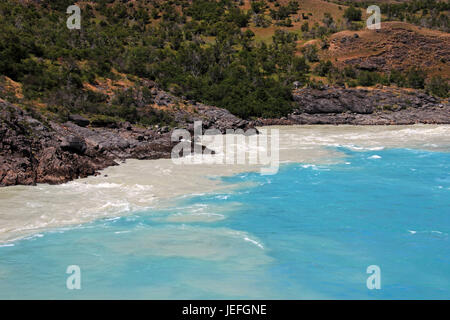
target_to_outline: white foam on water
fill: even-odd
[[[164,208],[173,204],[173,199],[208,192],[229,192],[244,184],[223,184],[220,179],[210,178],[230,176],[246,172],[258,172],[260,167],[256,165],[227,165],[205,164],[177,165],[167,158],[159,160],[129,160],[118,166],[108,168],[102,171],[102,175],[89,177],[60,185],[16,186],[0,188],[0,243],[56,228],[75,226],[101,218],[121,216],[148,208]],[[441,151],[448,151],[450,146],[450,125],[416,125],[412,126],[286,126],[264,127],[269,131],[274,128],[280,131],[280,162],[295,162],[313,166],[336,163],[345,163],[345,154],[328,147],[346,146],[356,150],[381,150],[385,148],[414,148]],[[195,216],[192,212],[181,219],[218,219],[222,213],[210,209],[207,214]]]
[[[426,235],[435,234],[445,236],[449,235],[448,234],[437,230],[430,230],[432,231],[425,230],[421,231],[407,230],[412,234],[421,234]]]
[[[254,244],[262,249],[264,249],[263,245],[257,241],[254,240],[247,237],[244,237],[244,240],[247,241],[248,241]]]
[[[229,197],[229,195],[218,195],[214,198],[222,200],[227,200]]]
[[[170,215],[164,219],[162,220],[169,222],[183,223],[202,222],[214,222],[219,221],[225,219],[225,216],[220,214],[212,213],[192,213],[188,214],[176,214]]]

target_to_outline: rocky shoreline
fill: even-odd
[[[126,159],[152,159],[169,158],[173,147],[175,143],[171,141],[171,132],[168,127],[141,128],[126,122],[115,124],[112,128],[106,127],[87,127],[89,121],[80,116],[73,116],[71,121],[62,124],[44,119],[37,119],[20,108],[0,99],[0,186],[25,185],[34,185],[38,183],[60,184],[76,179],[98,174],[99,170],[115,165]],[[193,121],[202,120],[204,129],[216,128],[223,132],[227,129],[246,129],[250,128],[250,123],[234,116],[227,111],[219,108],[198,105],[199,113],[191,117],[184,117],[185,123],[179,123],[186,129],[193,131]]]
[[[416,90],[389,87],[371,88],[347,88],[325,87],[320,89],[313,89],[309,88],[295,90],[293,96],[297,106],[291,114],[284,118],[278,119],[259,119],[254,123],[258,126],[271,125],[290,125],[325,124],[340,125],[344,124],[353,125],[408,125],[421,123],[426,124],[450,124],[450,103]]]
[[[34,185],[38,183],[60,184],[76,179],[98,174],[99,170],[118,164],[117,160],[134,159],[150,159],[169,158],[174,144],[171,140],[171,130],[167,127],[154,127],[144,128],[123,122],[101,127],[92,126],[88,120],[79,115],[71,115],[68,121],[61,124],[47,119],[40,115],[33,115],[10,103],[0,99],[0,186],[25,185]],[[450,124],[450,104],[421,92],[411,90],[390,88],[325,88],[320,89],[310,88],[295,90],[293,95],[297,107],[286,118],[276,119],[260,119],[252,121],[242,120],[223,109],[191,102],[195,107],[195,114],[179,109],[174,115],[178,126],[193,131],[193,121],[202,120],[204,129],[215,128],[223,132],[227,129],[248,129],[256,126],[273,125],[316,124],[385,125],[425,123]],[[170,100],[174,98],[166,93],[163,99]]]

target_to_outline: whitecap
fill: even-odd
[[[127,214],[150,207],[164,207],[183,196],[203,195],[203,192],[219,192],[236,188],[241,183],[223,184],[221,179],[212,180],[208,177],[236,176],[247,177],[246,172],[258,171],[257,167],[252,165],[234,166],[203,165],[194,168],[175,164],[169,159],[159,160],[130,160],[119,166],[110,167],[102,171],[102,175],[82,179],[62,185],[52,186],[40,184],[35,187],[13,187],[1,188],[0,225],[0,242],[21,236],[26,236],[33,232],[41,232],[46,229],[90,222],[96,219]],[[432,149],[448,150],[450,126],[446,125],[382,126],[290,126],[274,127],[280,131],[280,162],[287,161],[304,164],[303,168],[323,169],[320,165],[339,162],[346,154],[326,147],[331,146],[344,146],[373,151],[385,148],[413,148],[423,149],[425,143]],[[435,182],[446,189],[450,189],[444,183]],[[320,167],[315,168],[314,163]]]
[[[214,198],[222,200],[227,200],[229,197],[229,195],[218,195]]]
[[[263,245],[260,243],[254,240],[247,237],[244,237],[244,240],[247,241],[248,241],[254,244],[262,249],[264,249]]]

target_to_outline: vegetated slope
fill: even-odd
[[[427,90],[443,97],[448,95],[447,79],[437,78],[427,83],[417,71],[392,79],[389,68],[398,66],[390,61],[405,61],[410,52],[405,49],[404,41],[411,41],[402,35],[388,43],[373,43],[374,49],[366,43],[363,30],[359,38],[345,38],[344,42],[362,41],[347,53],[344,43],[334,41],[332,33],[347,28],[358,29],[364,25],[364,14],[362,10],[323,1],[265,0],[251,1],[211,0],[143,1],[119,1],[101,0],[94,2],[78,1],[82,11],[81,30],[68,30],[66,26],[68,0],[0,2],[0,28],[0,75],[4,75],[4,87],[21,88],[21,97],[0,95],[4,99],[45,114],[55,120],[66,121],[69,114],[81,114],[94,122],[124,121],[147,126],[157,124],[173,126],[173,121],[167,114],[167,108],[152,107],[153,99],[145,83],[155,81],[166,91],[185,100],[193,100],[224,108],[241,118],[268,117],[282,117],[291,112],[294,105],[291,91],[293,86],[316,86],[317,77],[327,78],[329,84],[353,86],[358,85],[393,84]],[[387,62],[378,68],[371,67],[375,63],[360,54],[362,49],[374,55],[380,54],[380,50],[391,45],[395,56],[384,58]],[[321,61],[315,49],[298,51],[300,43],[311,39],[325,52]],[[372,70],[372,74],[352,70],[343,77],[341,68],[348,64],[367,66],[363,71]],[[425,46],[434,41],[432,37],[425,37],[414,45]],[[414,60],[412,65],[428,64],[430,59],[424,54],[419,64]],[[445,41],[443,50],[434,53],[445,57],[448,46]],[[251,30],[264,31],[266,39]],[[99,91],[97,87],[109,87],[106,93]],[[356,60],[346,63],[349,57]],[[375,74],[376,70],[387,74]],[[447,77],[445,69],[441,74]],[[403,48],[397,53],[397,47]]]
[[[323,57],[330,60],[339,66],[352,65],[366,70],[381,71],[397,70],[406,71],[412,67],[418,67],[430,77],[434,75],[440,75],[447,78],[450,73],[450,34],[434,30],[418,27],[410,24],[399,22],[383,22],[380,30],[344,31],[331,35],[329,41],[330,45],[328,49],[323,52]]]
[[[277,39],[269,45],[263,45],[255,40],[254,34],[241,29],[249,25],[249,14],[241,10],[234,1],[208,1],[204,0],[167,2],[159,1],[116,1],[78,2],[82,9],[81,30],[68,30],[66,26],[67,15],[65,10],[72,2],[64,0],[52,1],[41,1],[0,3],[0,9],[2,34],[0,34],[0,73],[23,85],[25,99],[47,105],[47,111],[59,114],[76,112],[121,117],[131,106],[124,107],[120,101],[114,105],[116,112],[111,108],[105,108],[85,83],[91,84],[106,79],[114,79],[116,71],[122,74],[156,81],[166,90],[177,95],[225,108],[244,119],[254,116],[280,116],[290,111],[292,106],[291,85],[296,79],[306,83],[307,65],[301,57],[295,56],[295,37],[282,32],[273,34]],[[126,120],[141,123],[140,117]]]
[[[133,125],[129,122],[112,117],[98,116],[90,118],[75,114],[69,114],[64,122],[52,120],[52,114],[35,108],[20,108],[0,98],[0,186],[7,186],[19,184],[28,185],[39,183],[62,183],[70,180],[95,174],[102,169],[116,164],[115,160],[122,160],[130,158],[145,159],[169,158],[175,143],[171,138],[171,128],[167,126],[153,126]],[[164,110],[166,117],[170,117],[173,126],[187,128],[192,134],[194,121],[202,121],[203,129],[216,129],[224,133],[227,129],[241,129],[246,130],[251,126],[249,122],[233,116],[226,110],[190,101],[185,101],[163,91],[152,81],[143,82],[138,86],[124,79],[107,83],[97,82],[92,90],[100,95],[104,95],[107,101],[116,99],[120,96],[136,103],[137,107],[129,113],[137,112],[149,116],[154,115],[155,110]],[[8,97],[20,99],[21,93],[20,85],[9,79],[5,79],[6,86],[0,86],[0,90],[9,90]],[[146,89],[149,93],[149,98],[142,95]]]
[[[348,5],[352,5],[364,9],[372,5],[378,5],[380,9],[384,21],[396,21],[412,23],[412,24],[428,28],[439,30],[446,32],[450,32],[450,3],[446,0],[375,0],[371,1],[363,0],[334,0],[334,2]]]
[[[444,98],[449,96],[448,71],[441,63],[435,69],[428,61],[448,61],[448,35],[391,23],[379,32],[365,31],[334,33],[347,28],[357,30],[364,25],[362,10],[321,1],[260,1],[244,2],[227,0],[123,1],[98,0],[94,2],[78,1],[82,11],[81,30],[69,30],[66,25],[68,6],[74,3],[70,0],[0,1],[0,185],[44,183],[59,183],[93,174],[120,159],[132,158],[145,159],[168,157],[173,145],[169,135],[174,127],[185,127],[192,131],[192,122],[202,120],[205,128],[231,129],[251,127],[255,122],[242,119],[287,117],[290,123],[325,123],[384,124],[424,122],[429,123],[448,123],[448,104],[417,90],[396,92],[393,87],[377,90],[373,96],[365,88],[345,89],[344,86],[399,85],[422,89]],[[393,77],[391,68],[405,68],[414,64],[446,78],[434,77],[426,82],[421,68]],[[316,81],[316,77],[326,78],[329,83],[340,87],[328,87]],[[305,50],[297,50],[299,45],[312,39]],[[343,69],[351,64],[360,68]],[[300,88],[292,95],[293,86]],[[315,42],[321,52],[311,44]]]
[[[307,0],[299,1],[298,11],[290,16],[289,19],[291,23],[289,26],[279,25],[276,20],[271,17],[270,12],[272,10],[277,10],[281,6],[287,6],[290,0],[280,0],[271,2],[269,0],[265,9],[260,14],[264,14],[270,23],[265,28],[255,24],[255,14],[251,14],[250,25],[249,29],[254,32],[258,40],[270,41],[276,29],[280,29],[294,32],[301,35],[301,27],[306,23],[310,30],[315,24],[322,25],[325,14],[330,14],[333,19],[339,26],[345,23],[344,13],[347,6],[321,0]],[[252,0],[245,0],[242,8],[251,12],[251,4]]]

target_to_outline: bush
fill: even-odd
[[[308,32],[309,30],[309,26],[308,22],[304,22],[301,26],[301,31],[304,32]]]
[[[359,10],[361,9],[355,8],[352,4],[349,8],[344,11],[344,18],[346,18],[349,22],[356,21],[361,21],[362,16],[362,12]]]
[[[426,75],[425,72],[415,67],[411,67],[407,73],[406,77],[408,86],[409,86],[416,89],[422,89],[424,88]]]
[[[257,1],[253,0],[252,2],[251,0],[251,10],[256,14],[263,13],[266,5],[264,1]]]
[[[405,76],[402,73],[397,70],[394,69],[393,71],[392,69],[389,75],[389,79],[390,83],[393,83],[400,87],[404,87],[408,84],[407,83]]]
[[[352,79],[356,78],[356,72],[354,68],[351,66],[349,65],[344,68],[343,73],[346,78],[352,78]]]
[[[330,72],[333,67],[332,63],[328,60],[329,61],[320,61],[320,62],[316,67],[314,70],[314,72],[320,76],[325,76]]]
[[[357,78],[358,82],[361,86],[370,86],[375,85],[375,84],[380,82],[380,77],[377,73],[373,72],[366,71],[362,71],[358,74]]]
[[[429,82],[428,83],[426,87],[427,92],[439,97],[446,98],[450,97],[450,86],[447,80],[444,79],[440,76],[433,76]]]
[[[316,46],[314,45],[308,45],[303,48],[302,49],[303,54],[306,59],[310,62],[315,62],[319,61],[318,54],[318,50]]]

